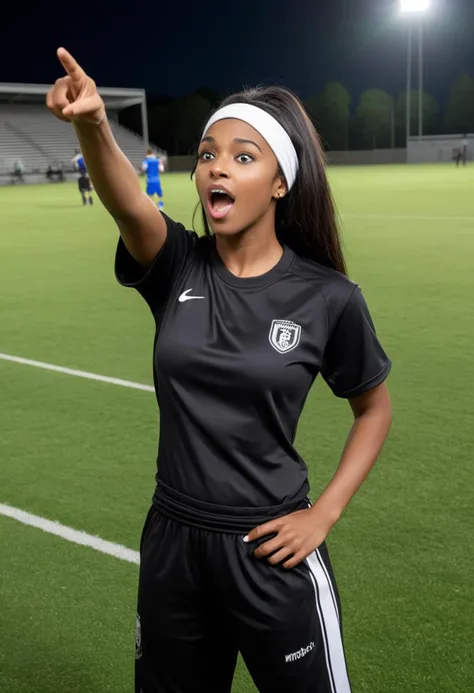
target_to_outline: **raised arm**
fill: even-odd
[[[57,55],[67,75],[56,81],[47,96],[47,104],[52,113],[61,120],[73,123],[93,186],[102,202],[117,223],[124,242],[131,255],[144,266],[150,265],[166,240],[166,223],[159,210],[141,189],[136,173],[131,164],[116,143],[106,117],[105,107],[94,82],[84,71],[72,56],[63,48],[59,48]]]

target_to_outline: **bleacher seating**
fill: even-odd
[[[7,123],[3,122],[0,115],[0,172],[5,173],[12,171],[16,161],[22,160],[27,170],[33,171],[43,166],[44,161],[44,157],[27,141],[18,136],[15,132],[11,130]]]
[[[36,105],[0,104],[0,173],[9,173],[13,168],[15,161],[20,160],[24,163],[27,172],[37,172],[44,173],[49,166],[58,167],[63,165],[65,171],[71,168],[71,160],[78,145],[77,139],[72,125],[52,117],[45,106]],[[134,166],[138,166],[145,154],[145,146],[142,138],[111,120],[112,129],[117,142]]]

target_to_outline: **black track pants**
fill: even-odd
[[[135,693],[230,693],[237,655],[240,650],[259,693],[350,693],[340,629],[340,606],[326,547],[322,546],[296,568],[288,570],[252,556],[258,543],[245,544],[242,535],[217,532],[186,525],[165,517],[152,507],[147,518],[142,538],[137,623]]]

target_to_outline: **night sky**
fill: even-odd
[[[340,80],[346,85],[355,101],[363,90],[370,87],[384,88],[395,95],[405,87],[406,18],[399,17],[397,0],[224,0],[218,2],[189,0],[162,1],[102,0],[97,7],[90,3],[8,3],[9,22],[3,21],[0,36],[1,81],[49,83],[62,74],[54,50],[59,44],[67,47],[101,86],[143,87],[153,94],[181,96],[201,86],[213,87],[223,94],[255,83],[279,83],[289,86],[305,98],[322,89],[328,80]],[[432,0],[433,6],[425,21],[426,49],[426,89],[444,103],[450,84],[462,72],[474,72],[474,0]]]

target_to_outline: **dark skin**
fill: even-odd
[[[125,245],[134,259],[145,267],[150,265],[166,240],[166,222],[156,206],[141,189],[139,181],[133,166],[120,149],[115,141],[107,120],[104,103],[97,90],[94,80],[89,77],[69,52],[60,47],[56,53],[64,71],[64,76],[60,77],[52,87],[47,96],[47,106],[56,117],[62,120],[73,123],[93,186],[103,204],[117,223]]]
[[[275,232],[275,213],[277,201],[287,193],[287,187],[273,152],[263,138],[249,125],[239,120],[227,119],[214,124],[201,144],[196,175],[196,185],[211,228],[215,234],[218,253],[229,270],[239,277],[258,276],[272,268],[281,257],[282,249]],[[150,265],[166,239],[166,225],[160,212],[141,190],[135,171],[114,141],[105,113],[105,107],[93,81],[66,50],[58,49],[58,55],[66,74],[55,83],[47,97],[48,108],[60,119],[73,122],[93,185],[104,205],[116,221],[129,252],[144,267]],[[254,528],[245,540],[251,542],[268,535],[277,534],[256,549],[254,555],[290,569],[299,564],[323,542],[375,464],[388,434],[391,423],[391,405],[386,385],[382,384],[359,397],[349,400],[354,418],[336,473],[320,497],[311,508],[296,512]],[[231,210],[223,219],[214,219],[208,207],[209,187],[223,185],[235,200]]]
[[[216,237],[217,250],[229,270],[238,276],[257,276],[271,269],[281,257],[282,249],[275,235],[275,213],[277,200],[282,198],[287,192],[285,179],[279,172],[278,164],[273,152],[261,135],[248,124],[235,119],[228,119],[216,122],[206,134],[200,145],[196,173],[196,186],[210,226]],[[216,220],[210,215],[208,207],[208,189],[214,185],[223,185],[236,200],[227,218]]]
[[[359,397],[348,400],[355,418],[335,475],[323,493],[310,509],[299,511],[262,525],[252,530],[247,537],[250,542],[276,532],[277,536],[258,547],[254,555],[259,558],[266,558],[273,565],[283,562],[283,567],[289,569],[294,567],[305,559],[324,541],[350,501],[367,477],[378,457],[389,432],[392,418],[390,398],[385,382]]]

